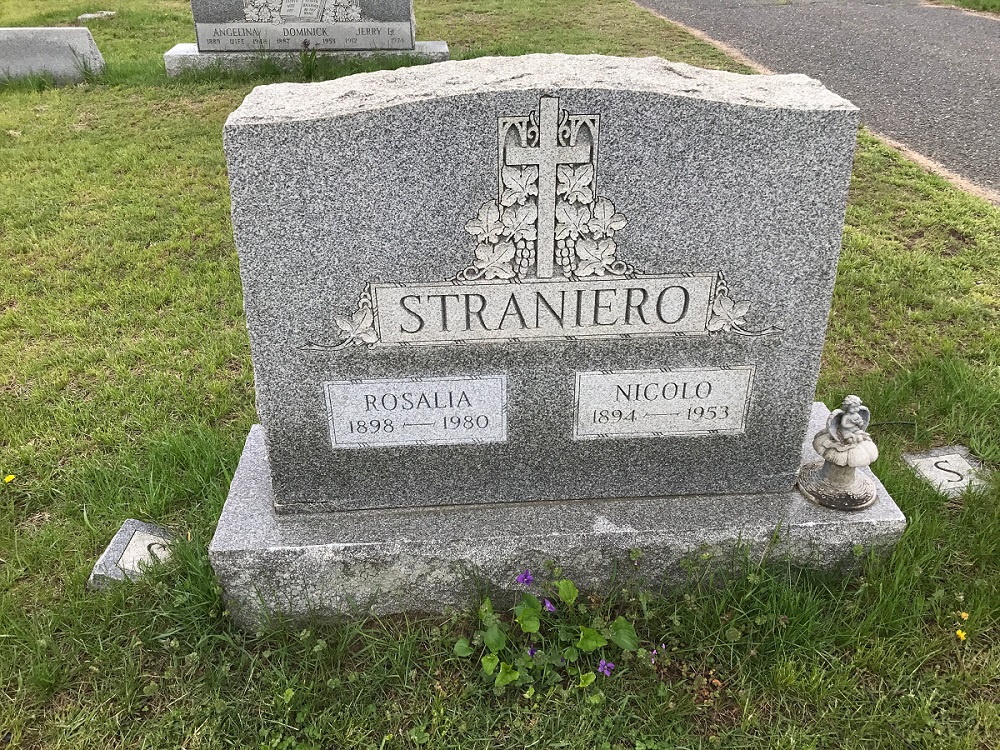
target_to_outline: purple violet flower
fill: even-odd
[[[534,579],[532,575],[530,570],[526,569],[523,573],[517,576],[516,581],[521,584],[526,586],[530,586]]]
[[[606,676],[610,676],[611,672],[615,667],[614,663],[605,661],[604,659],[601,659],[599,664],[598,671],[602,673]]]
[[[529,657],[534,657],[538,650],[534,644],[530,644],[528,649],[528,653]]]
[[[546,598],[544,601],[544,608],[549,612],[556,612],[556,607]]]

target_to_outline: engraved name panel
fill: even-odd
[[[568,281],[524,283],[478,283],[459,286],[449,283],[401,286],[377,284],[370,285],[379,345],[417,344],[422,345],[504,340],[624,337],[650,335],[691,335],[706,334],[717,274],[711,274],[646,276],[635,278],[611,278],[583,283]]]
[[[327,382],[323,384],[327,407],[332,448],[368,448],[384,446],[409,446],[439,444],[469,444],[506,442],[506,374],[479,377],[382,379]]]
[[[391,50],[415,48],[410,23],[363,22],[359,23],[315,23],[290,21],[278,24],[262,23],[196,23],[196,34],[199,50],[204,52],[299,51],[305,49],[321,51],[365,49]]]
[[[754,366],[741,366],[730,368],[690,368],[667,370],[648,370],[577,373],[574,439],[581,440],[643,437],[660,437],[672,435],[737,434],[744,432],[754,372]]]

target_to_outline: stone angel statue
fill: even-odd
[[[875,483],[855,470],[868,466],[878,458],[878,449],[867,430],[872,414],[857,395],[849,395],[844,399],[840,408],[833,411],[827,421],[826,429],[818,433],[813,440],[813,447],[824,460],[823,464],[815,464],[804,468],[799,480],[799,488],[807,497],[824,506],[842,510],[861,510],[873,504],[876,499]]]

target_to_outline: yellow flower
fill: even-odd
[[[964,621],[969,619],[969,613],[964,611],[959,613],[960,618]]]
[[[955,634],[957,638],[961,641],[965,641],[967,636],[966,632],[960,629],[958,629]]]
[[[4,483],[10,483],[16,478],[15,475],[11,474],[6,476],[3,478]]]

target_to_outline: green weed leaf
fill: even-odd
[[[423,725],[419,727],[416,727],[410,730],[408,734],[409,737],[415,744],[420,745],[426,744],[429,740],[430,736]]]
[[[581,688],[585,688],[591,685],[595,681],[596,677],[595,673],[591,671],[580,675],[579,686]]]
[[[473,650],[468,639],[466,638],[460,638],[456,643],[454,649],[455,654],[460,657],[467,657],[472,655]]]
[[[478,609],[478,615],[480,620],[485,621],[491,619],[494,614],[490,598],[486,597],[483,601]]]
[[[558,595],[561,601],[570,606],[576,602],[579,593],[577,588],[571,580],[567,579],[563,579],[557,582],[558,591]]]
[[[517,610],[520,608],[526,608],[538,612],[542,612],[542,606],[540,601],[533,595],[529,593],[523,593],[521,599],[521,603],[514,609]]]
[[[506,645],[507,637],[495,622],[486,630],[483,637],[485,645],[494,654],[500,651]]]
[[[599,632],[592,628],[581,626],[580,631],[580,637],[576,644],[577,648],[586,653],[590,653],[606,645],[607,641]]]
[[[494,654],[490,653],[482,657],[481,662],[483,670],[488,675],[494,672],[499,662],[499,658]]]
[[[514,669],[508,664],[505,662],[500,663],[500,670],[495,683],[497,687],[503,687],[517,680],[520,675],[519,671]]]
[[[515,619],[519,624],[524,633],[538,633],[540,624],[539,616],[541,608],[538,599],[527,593],[515,608]]]
[[[638,646],[639,640],[633,625],[623,617],[619,615],[610,627],[610,633],[612,641],[618,646],[626,651],[634,651]]]

